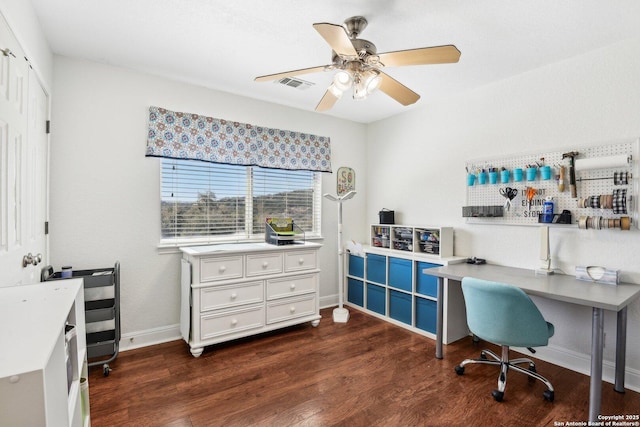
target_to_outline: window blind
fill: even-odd
[[[161,224],[163,241],[208,242],[219,240],[261,238],[265,231],[264,221],[268,217],[291,217],[300,228],[311,235],[320,235],[321,191],[319,174],[311,171],[294,171],[201,162],[191,160],[163,159],[161,177]]]

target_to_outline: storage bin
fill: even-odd
[[[382,224],[394,224],[395,222],[395,211],[386,209],[382,209],[379,213],[379,223]]]
[[[435,297],[437,298],[437,277],[424,274],[422,271],[425,269],[431,268],[442,267],[438,264],[429,263],[425,262],[416,262],[416,292],[425,295]]]
[[[416,327],[418,328],[436,334],[437,305],[436,301],[426,299],[417,297],[415,301],[416,317]]]
[[[389,286],[411,292],[412,290],[412,261],[410,260],[390,257],[389,260]]]
[[[348,262],[349,262],[348,267],[348,274],[352,276],[363,278],[364,276],[364,258],[359,256],[349,255]]]
[[[391,318],[402,322],[411,325],[412,321],[412,312],[411,295],[402,292],[391,290],[389,292],[389,315]]]
[[[89,359],[117,353],[116,341],[115,340],[116,330],[107,330],[105,331],[95,332],[86,334],[87,348],[87,357]]]
[[[367,281],[375,282],[381,284],[386,284],[386,257],[384,256],[373,254],[367,254],[367,276],[366,274]]]
[[[379,314],[385,315],[386,311],[386,307],[385,288],[371,283],[367,283],[367,294],[366,298],[367,302],[366,308]]]
[[[347,287],[347,301],[354,304],[358,305],[362,307],[364,306],[364,286],[362,281],[351,278],[349,277]]]

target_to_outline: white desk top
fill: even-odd
[[[60,281],[45,282],[40,284],[15,286],[0,288],[0,378],[44,369],[57,340],[62,332],[71,308],[80,289],[83,285],[82,279],[69,279]]]
[[[536,275],[534,270],[531,270],[486,264],[480,265],[463,263],[422,270],[424,274],[460,281],[464,276],[516,285],[528,294],[580,305],[618,311],[640,297],[640,284],[622,283],[615,285],[596,283],[578,280],[573,276],[559,274],[547,275]]]

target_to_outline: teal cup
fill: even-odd
[[[510,174],[509,170],[503,170],[501,171],[500,172],[500,177],[501,183],[508,183]]]
[[[489,172],[489,180],[490,184],[497,184],[498,176],[498,172],[494,172]]]
[[[515,182],[519,182],[523,180],[523,169],[519,168],[517,168],[513,170],[513,179]]]
[[[487,176],[486,172],[479,172],[477,176],[478,182],[479,184],[484,185],[486,182]]]
[[[537,168],[527,168],[526,171],[526,177],[527,181],[534,181],[536,178],[537,172]]]
[[[541,166],[540,169],[541,178],[544,180],[550,180],[552,171],[550,166]]]
[[[469,186],[473,186],[475,182],[476,178],[477,177],[473,174],[468,174],[467,177],[467,185]]]

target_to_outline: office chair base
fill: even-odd
[[[545,378],[538,374],[534,363],[531,359],[525,358],[509,359],[509,346],[502,346],[502,357],[498,357],[493,351],[486,349],[482,351],[479,359],[466,359],[459,365],[454,368],[456,374],[463,375],[465,370],[465,366],[469,364],[486,364],[500,366],[500,374],[498,378],[498,389],[492,391],[492,395],[497,402],[502,402],[504,397],[504,391],[506,387],[507,373],[510,369],[525,374],[531,379],[540,381],[548,388],[543,393],[544,399],[550,402],[554,402],[554,389],[550,382]],[[529,365],[527,369],[517,365],[525,364],[525,363]],[[487,356],[491,356],[490,360]]]

